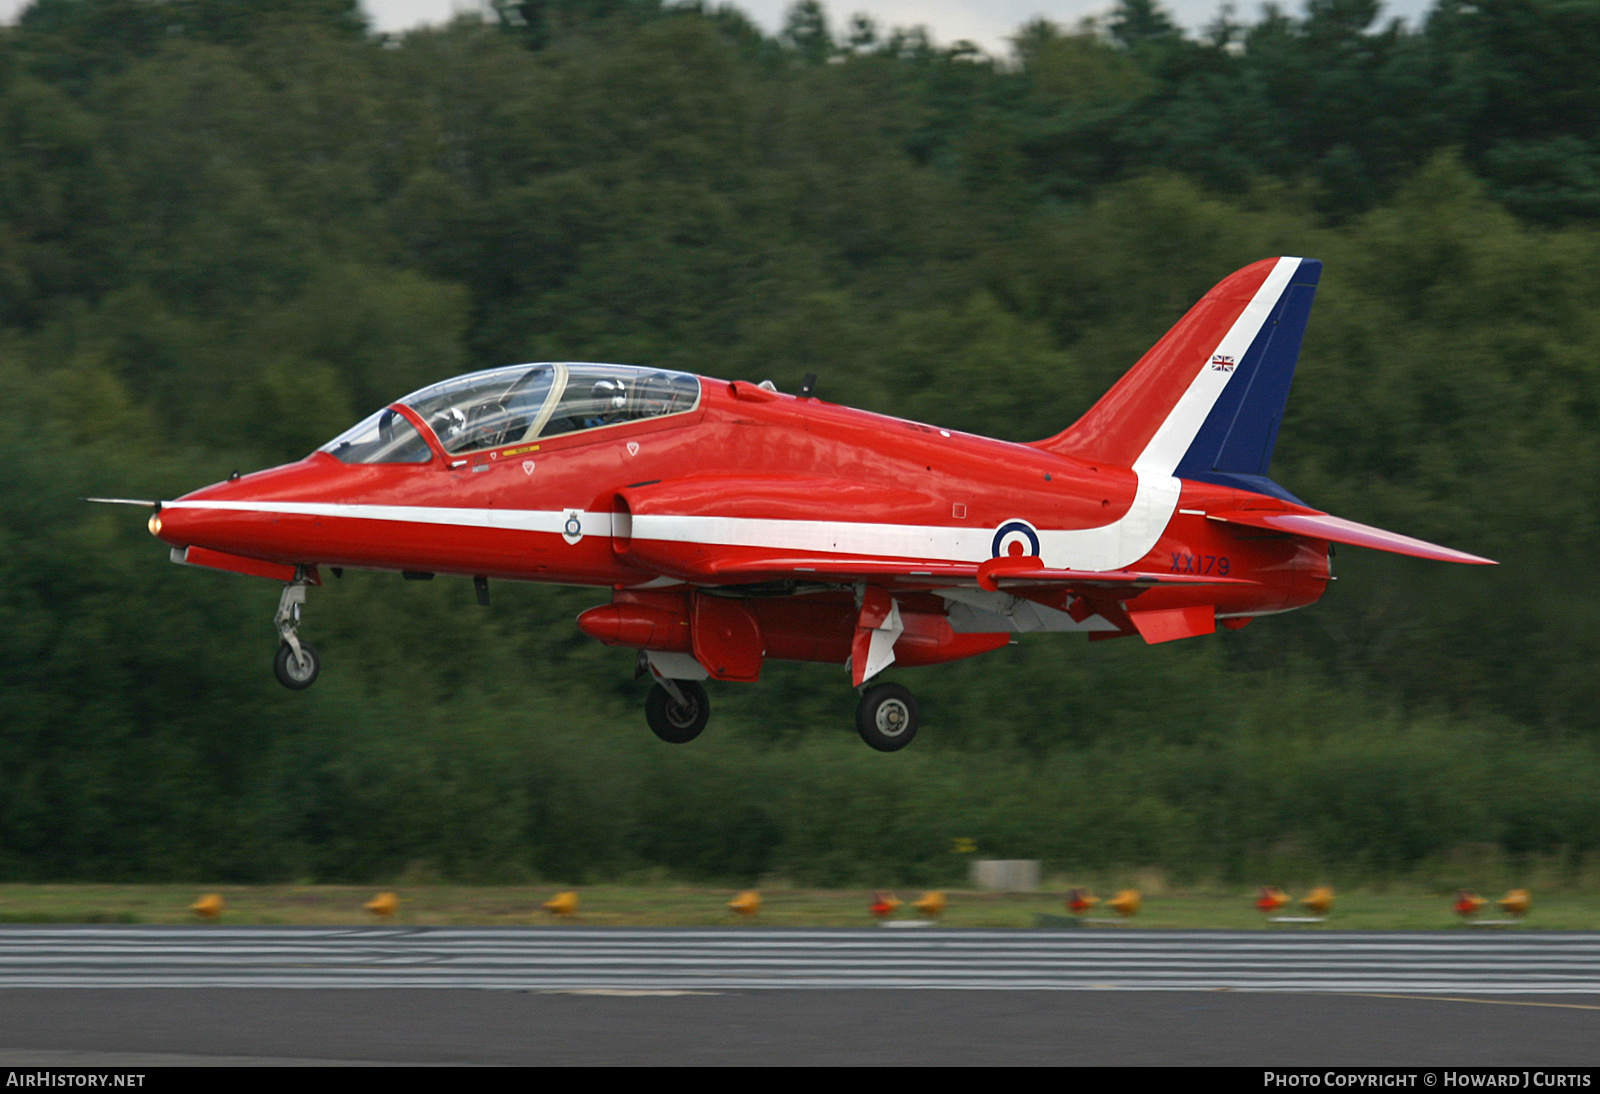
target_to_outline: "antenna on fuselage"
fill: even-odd
[[[813,394],[813,390],[817,379],[817,373],[808,372],[804,376],[798,395],[801,398],[811,398]]]

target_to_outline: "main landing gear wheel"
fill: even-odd
[[[274,672],[278,681],[286,688],[293,690],[304,690],[314,683],[320,671],[320,660],[312,645],[300,640],[298,657],[288,642],[281,643],[274,660]]]
[[[880,752],[893,752],[905,747],[914,739],[918,726],[918,714],[916,702],[910,690],[900,685],[885,682],[866,689],[859,703],[856,718],[858,732],[867,745]]]
[[[704,687],[696,681],[676,680],[674,684],[683,697],[683,703],[678,702],[660,683],[653,686],[647,697],[645,706],[646,718],[652,732],[663,741],[676,744],[686,743],[695,739],[705,727],[709,718],[709,701]]]

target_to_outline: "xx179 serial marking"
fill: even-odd
[[[1183,552],[1169,552],[1171,559],[1170,572],[1196,574],[1215,574],[1225,577],[1229,572],[1231,560],[1226,556],[1190,554]]]

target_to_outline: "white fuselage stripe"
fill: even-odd
[[[1226,335],[1196,363],[1197,373],[1133,466],[1138,479],[1135,498],[1125,515],[1103,526],[1085,529],[1038,529],[1043,564],[1052,568],[1103,571],[1127,567],[1147,555],[1159,540],[1176,508],[1182,484],[1172,474],[1233,374],[1206,367],[1217,352],[1242,360],[1302,260],[1282,257]],[[716,516],[663,515],[634,512],[630,518],[632,539],[781,550],[980,563],[992,556],[994,529],[823,520],[786,520]],[[378,520],[561,535],[573,510],[534,510],[258,501],[179,501],[165,503],[164,508],[187,508]],[[577,512],[585,536],[611,536],[614,514]]]
[[[236,501],[180,501],[164,502],[162,508],[185,508],[355,519],[381,520],[478,528],[492,528],[561,534],[567,511],[553,511],[483,508],[460,508],[300,502]],[[607,518],[603,534],[610,534],[609,514],[601,514]]]

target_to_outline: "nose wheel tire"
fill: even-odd
[[[310,687],[316,680],[320,671],[320,660],[315,650],[308,643],[300,641],[300,656],[296,656],[292,647],[286,642],[280,644],[274,660],[274,672],[279,684],[291,690],[303,690]]]
[[[704,687],[696,681],[676,680],[675,684],[686,701],[679,705],[659,683],[652,687],[645,704],[646,719],[652,732],[663,741],[676,744],[686,743],[695,739],[705,727],[709,718],[709,701]]]
[[[916,702],[910,690],[900,685],[885,683],[868,688],[863,694],[858,707],[856,720],[858,732],[867,745],[880,752],[893,752],[905,747],[915,738],[919,722]]]

